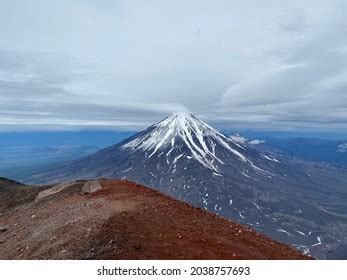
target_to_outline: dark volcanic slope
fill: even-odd
[[[0,177],[0,192],[6,190],[10,188],[17,188],[25,185],[23,185],[23,184],[13,180],[6,178]]]
[[[0,259],[307,259],[304,255],[286,245],[278,243],[245,227],[163,195],[156,191],[125,181],[101,180],[102,189],[93,194],[81,195],[82,182],[70,185],[59,192],[44,198],[36,203],[32,201],[1,209],[0,224],[5,230],[0,232]],[[1,197],[1,206],[6,200],[6,194]],[[17,189],[18,194],[22,193],[24,189]],[[36,189],[31,189],[32,193],[37,194]]]
[[[2,216],[4,211],[9,208],[25,203],[32,201],[40,191],[41,191],[48,187],[35,187],[27,186],[21,183],[5,178],[0,177],[0,219]]]

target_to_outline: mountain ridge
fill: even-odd
[[[249,228],[167,196],[159,192],[128,181],[100,180],[101,189],[83,196],[82,192],[88,181],[69,182],[59,186],[54,186],[49,189],[41,188],[17,189],[18,198],[29,189],[31,199],[15,205],[4,206],[13,198],[10,192],[0,197],[1,225],[6,224],[0,234],[0,259],[163,259],[311,259],[291,247],[277,242]],[[54,189],[47,196],[47,190]],[[45,191],[45,196],[39,195]],[[42,231],[46,234],[36,234]]]

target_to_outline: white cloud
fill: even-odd
[[[347,30],[345,15],[347,4],[341,1],[286,1],[264,0],[260,5],[258,1],[232,1],[228,0],[206,1],[134,1],[98,1],[36,0],[30,1],[13,0],[0,2],[0,130],[36,128],[72,128],[97,127],[121,129],[139,129],[173,111],[188,109],[210,122],[221,127],[297,130],[338,130],[347,129],[347,96],[345,92],[347,88],[347,40],[344,35]]]
[[[255,139],[257,140],[253,140],[249,142],[249,144],[254,145],[258,145],[266,142],[263,140],[259,140]]]

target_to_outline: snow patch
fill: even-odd
[[[133,167],[131,167],[129,168],[121,171],[121,172],[125,173],[133,169]]]
[[[294,231],[304,236],[306,236],[306,234],[298,230],[296,230]]]
[[[261,155],[266,159],[270,161],[273,161],[279,163],[280,161],[275,158],[270,157],[264,154]]]
[[[255,203],[257,202],[253,202],[253,203],[259,211],[262,211],[260,207]]]
[[[321,237],[317,237],[317,240],[318,242],[310,246],[313,247],[314,247],[322,244]]]
[[[238,212],[240,217],[243,219],[245,218],[240,211]]]
[[[292,236],[292,234],[287,231],[283,229],[279,228],[280,229],[275,229],[279,232],[281,232],[287,234],[288,236]]]

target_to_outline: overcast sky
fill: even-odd
[[[188,110],[210,123],[224,129],[290,130],[299,131],[347,131],[347,1],[328,0],[261,0],[174,0],[97,0],[0,0],[0,131],[16,130],[91,129],[139,130],[175,111]]]

